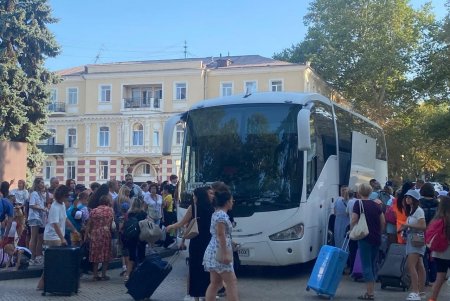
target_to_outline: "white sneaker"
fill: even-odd
[[[421,297],[419,296],[420,295],[414,292],[411,292],[406,299],[408,301],[421,301]]]
[[[31,259],[29,261],[29,266],[33,266],[37,265],[35,260]]]
[[[44,257],[43,256],[39,256],[35,258],[35,261],[36,265],[43,265],[44,261]]]
[[[195,299],[189,295],[186,295],[183,300],[184,301],[192,301]]]

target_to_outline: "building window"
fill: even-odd
[[[101,85],[100,88],[100,96],[99,98],[100,102],[111,102],[111,85]]]
[[[133,140],[132,142],[134,146],[142,146],[143,144],[144,132],[142,124],[138,123],[135,123],[133,127]]]
[[[153,146],[159,146],[159,133],[158,131],[154,131],[153,134]]]
[[[69,179],[76,179],[76,170],[75,161],[67,161],[66,164],[67,164],[66,171],[67,171],[66,178]]]
[[[74,87],[76,88],[68,88],[67,90],[67,94],[68,104],[71,105],[76,105],[78,102],[78,88]]]
[[[99,132],[99,146],[102,147],[109,147],[109,127],[100,127]]]
[[[77,132],[75,128],[69,128],[68,131],[68,142],[67,140],[68,145],[67,145],[69,148],[76,147],[77,141]]]
[[[49,129],[50,136],[47,140],[47,142],[46,140],[47,145],[55,145],[56,143],[56,129]]]
[[[221,96],[230,96],[232,95],[233,85],[232,83],[221,83]]]
[[[53,166],[52,161],[45,161],[45,163],[44,176],[45,180],[50,180],[53,175]]]
[[[99,161],[99,179],[104,180],[108,180],[109,168],[109,162],[106,160],[103,160]]]
[[[255,81],[246,81],[244,84],[245,90],[245,94],[251,94],[257,92],[257,82]]]
[[[53,103],[57,102],[57,89],[51,89],[50,94],[50,101]]]
[[[186,83],[176,83],[175,86],[175,99],[178,100],[186,100],[186,96],[187,88]]]
[[[272,80],[270,83],[272,93],[273,92],[281,92],[282,90],[282,81],[280,80]]]
[[[181,145],[183,142],[184,133],[184,129],[182,125],[180,124],[179,123],[176,127],[176,143],[177,145]]]

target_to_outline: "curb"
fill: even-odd
[[[9,280],[23,279],[32,278],[36,278],[40,277],[43,271],[43,266],[32,266],[25,270],[17,270],[19,271],[0,269],[0,281]],[[155,248],[155,252],[159,254],[163,258],[169,257],[175,254],[176,250],[174,249]],[[109,264],[109,269],[116,269],[122,267],[122,262],[120,258],[118,259],[113,259]]]

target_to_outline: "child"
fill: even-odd
[[[30,250],[24,247],[15,247],[11,244],[7,244],[4,248],[4,252],[9,256],[8,264],[7,262],[6,267],[8,267],[15,266],[15,270],[24,269],[26,269],[29,265],[29,260],[31,259],[31,255],[32,255]]]

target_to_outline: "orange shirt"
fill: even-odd
[[[394,198],[392,205],[392,207],[394,210],[396,217],[396,223],[397,231],[401,230],[400,229],[401,225],[406,224],[407,218],[407,216],[404,210],[398,210],[397,205],[397,198]],[[397,233],[397,242],[400,244],[406,244],[406,242],[402,235],[401,231],[400,233]]]

